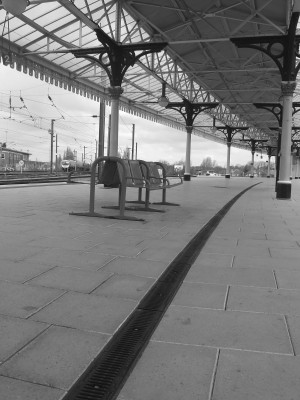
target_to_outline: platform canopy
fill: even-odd
[[[152,42],[167,42],[165,50],[143,56],[127,70],[122,83],[123,92],[120,104],[122,110],[175,127],[185,129],[185,122],[181,115],[173,109],[166,109],[157,104],[164,84],[169,102],[179,102],[186,99],[192,102],[219,102],[218,106],[204,115],[200,113],[195,120],[194,134],[219,142],[225,142],[223,131],[211,128],[214,119],[217,126],[250,127],[242,132],[246,137],[269,140],[269,144],[276,143],[278,121],[273,113],[263,108],[257,108],[253,103],[280,103],[282,75],[273,59],[266,53],[249,48],[238,48],[232,39],[237,38],[270,37],[286,36],[293,11],[300,11],[299,0],[89,0],[4,0],[0,0],[1,62],[18,70],[74,92],[98,100],[102,98],[109,102],[108,88],[110,84],[105,70],[92,57],[74,57],[74,50],[103,48],[94,31],[99,28],[117,43],[125,45]],[[274,42],[268,49],[276,59],[283,51],[279,43]],[[235,139],[234,146],[245,148],[248,144]],[[300,126],[297,115],[295,113],[294,124]],[[295,102],[300,91],[296,88]],[[108,56],[103,53],[102,62]]]

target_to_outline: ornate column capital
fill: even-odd
[[[192,133],[193,127],[194,126],[186,126],[186,132],[188,133]]]
[[[282,81],[281,84],[281,91],[283,96],[292,96],[295,90],[297,85],[296,81]]]
[[[120,86],[110,86],[108,89],[109,94],[112,100],[117,100],[123,92],[124,91],[122,87]]]

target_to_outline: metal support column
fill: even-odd
[[[279,179],[277,183],[277,199],[290,199],[291,197],[290,164],[291,166],[291,144],[292,126],[293,104],[293,94],[297,84],[293,81],[291,82],[282,82],[282,101],[283,105],[282,122],[282,134],[281,141],[280,160],[280,164]]]
[[[271,165],[270,167],[271,161],[271,157],[268,153],[268,161],[267,174],[267,178],[270,178],[270,169]]]
[[[190,168],[190,164],[191,146],[191,136],[193,127],[189,126],[187,126],[186,129],[187,134],[186,141],[186,151],[185,164],[184,181],[190,181],[191,179]]]
[[[230,164],[231,150],[231,141],[227,141],[227,158],[226,169],[225,178],[229,179],[231,176]]]
[[[300,171],[300,149],[298,146],[296,156],[296,172],[295,179],[299,179]]]
[[[111,122],[110,137],[109,152],[109,156],[118,156],[118,138],[119,116],[119,102],[120,96],[124,90],[120,87],[109,87],[109,92],[111,100]]]
[[[276,189],[276,195],[277,199],[291,199],[291,183],[289,179],[290,171],[290,150],[292,122],[292,98],[300,65],[297,59],[299,58],[299,51],[300,37],[297,33],[297,27],[300,13],[297,11],[292,14],[288,31],[286,35],[268,36],[241,38],[235,38],[229,39],[239,47],[250,48],[267,54],[276,64],[281,74],[282,82],[282,100],[283,105],[282,126],[281,150],[279,146],[280,155],[279,176]],[[279,53],[275,51],[277,45],[282,49]]]
[[[252,149],[251,152],[251,165],[250,178],[254,178],[254,160],[255,150]]]
[[[253,178],[254,176],[254,156],[257,149],[257,144],[261,143],[260,149],[261,148],[263,143],[268,141],[268,139],[255,139],[251,138],[249,139],[243,139],[240,141],[244,142],[248,142],[250,146],[251,150],[251,165],[250,178]]]
[[[201,112],[217,107],[220,104],[215,102],[199,103],[192,103],[188,100],[184,98],[182,102],[169,102],[168,98],[165,95],[165,90],[167,84],[163,83],[162,88],[162,97],[159,99],[158,104],[168,109],[172,109],[180,113],[184,119],[186,124],[187,139],[186,144],[186,151],[185,166],[184,181],[190,181],[191,178],[190,169],[191,139],[191,136],[195,119]]]
[[[227,140],[227,154],[226,169],[225,178],[229,179],[231,176],[230,166],[231,150],[232,141],[235,134],[242,131],[246,131],[250,128],[246,126],[234,127],[232,127],[228,125],[222,126],[217,126],[215,123],[215,118],[213,124],[213,129],[216,130],[220,130],[225,136]]]

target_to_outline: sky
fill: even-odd
[[[99,103],[50,84],[6,66],[0,65],[0,142],[6,142],[7,147],[32,153],[29,159],[39,161],[50,161],[51,136],[49,132],[51,125],[51,119],[54,119],[54,133],[57,138],[57,153],[62,155],[67,147],[77,151],[77,159],[82,159],[84,153],[88,162],[94,160],[98,138],[98,119],[91,116],[99,114]],[[132,136],[133,124],[135,128],[135,141],[137,145],[137,157],[149,161],[165,161],[176,164],[185,160],[186,138],[186,133],[124,112],[120,112],[119,129],[119,151],[123,151],[132,144]],[[191,166],[199,166],[204,158],[210,157],[222,167],[226,166],[227,149],[226,145],[207,140],[198,136],[192,135],[191,156]],[[251,160],[251,152],[231,147],[231,165],[245,164]],[[107,130],[110,107],[106,106],[105,135],[107,139]],[[56,143],[54,143],[54,157],[55,153]]]

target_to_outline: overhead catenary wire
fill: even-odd
[[[56,121],[56,131],[59,133],[61,148],[76,145],[81,149],[85,147],[90,147],[91,143],[95,140],[96,133],[94,128],[97,124],[95,121],[88,123],[79,119],[93,118],[93,115],[80,116],[71,116],[55,104],[55,100],[50,96],[51,100],[51,106],[48,101],[38,101],[27,97],[22,94],[15,95],[11,93],[6,93],[0,92],[0,111],[1,109],[0,119],[7,120],[12,123],[20,124],[44,131],[49,132],[49,124],[53,116],[48,114],[47,116],[43,115],[39,112],[32,112],[32,107],[27,103],[32,102],[55,108],[60,118],[54,118]],[[48,142],[48,135],[43,136],[26,131],[23,132],[15,129],[11,130],[8,126],[4,129],[13,135],[12,140],[14,143],[14,147],[24,147],[24,142],[28,143],[28,141],[33,140],[35,145],[39,146]],[[84,136],[82,136],[83,128],[84,126]],[[17,133],[18,139],[15,138]]]

